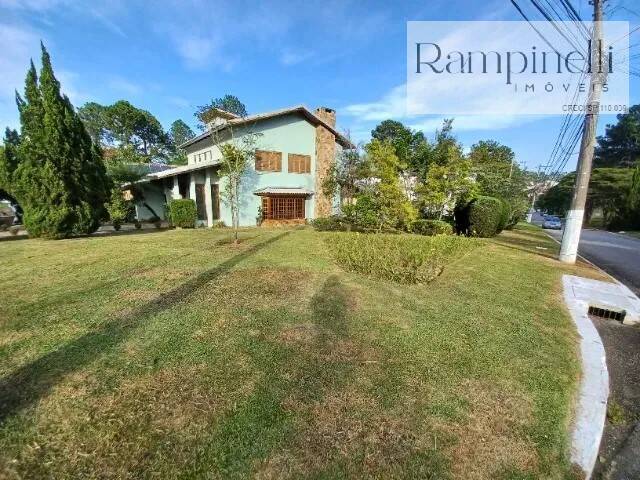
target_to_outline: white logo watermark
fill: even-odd
[[[588,106],[591,75],[595,72],[600,80],[602,94],[598,107],[601,113],[624,113],[628,110],[629,96],[629,22],[609,21],[602,23],[603,41],[592,41],[592,23],[558,22],[508,22],[502,21],[436,22],[419,21],[407,23],[407,113],[412,114],[546,114],[584,113]]]

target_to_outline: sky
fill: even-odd
[[[367,141],[374,126],[387,117],[398,120],[432,137],[443,116],[406,115],[405,103],[407,20],[522,20],[509,0],[352,1],[348,0],[269,1],[161,0],[156,1],[114,0],[0,0],[0,126],[19,127],[14,91],[22,91],[30,57],[39,65],[39,45],[42,40],[51,54],[54,69],[64,91],[77,108],[90,100],[107,105],[122,98],[153,113],[166,128],[179,117],[195,128],[195,107],[228,93],[240,97],[251,114],[302,104],[312,109],[322,105],[336,109],[339,129],[349,131],[355,141]],[[564,117],[523,115],[495,117],[453,116],[455,133],[466,148],[482,139],[495,139],[513,148],[520,163],[533,170],[548,160]],[[608,0],[606,10],[609,20],[629,20],[631,29],[640,24],[640,8],[631,0]],[[630,104],[640,103],[640,78],[630,77]],[[587,0],[572,0],[577,10],[587,19],[590,9]],[[608,115],[600,118],[598,133],[616,118]],[[640,30],[631,35],[630,44],[640,43]],[[574,169],[577,156],[573,155],[566,168]]]

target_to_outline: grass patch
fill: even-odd
[[[0,323],[0,478],[465,478],[562,478],[571,474],[567,458],[567,426],[579,371],[575,331],[560,302],[560,273],[589,273],[582,265],[568,269],[534,249],[546,236],[538,230],[505,232],[495,240],[483,241],[462,261],[452,263],[430,284],[400,284],[341,269],[332,256],[327,234],[304,230],[246,229],[239,245],[231,245],[229,231],[200,229],[58,241],[24,240],[3,245],[0,287],[6,293]]]
[[[442,273],[446,265],[479,245],[477,239],[455,236],[446,236],[442,235],[427,237],[416,235],[373,234],[349,233],[327,233],[325,239],[338,264],[348,270],[365,274],[375,278],[380,278],[409,284],[430,282]]]

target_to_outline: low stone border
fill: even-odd
[[[585,295],[585,281],[590,283],[595,281],[571,275],[563,275],[564,299],[581,338],[580,343],[582,370],[579,392],[571,438],[571,461],[583,470],[586,478],[590,478],[596,462],[605,422],[609,389],[609,379],[607,367],[605,350],[601,339],[595,327],[587,314],[589,305]]]

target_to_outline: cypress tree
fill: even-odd
[[[96,230],[104,213],[104,204],[108,197],[110,186],[100,151],[93,143],[68,98],[60,93],[60,84],[55,77],[48,52],[42,44],[42,68],[39,80],[33,61],[26,77],[24,99],[16,93],[21,125],[20,141],[17,150],[17,165],[7,189],[17,198],[24,211],[24,224],[32,237],[63,238],[75,234],[90,233]]]

